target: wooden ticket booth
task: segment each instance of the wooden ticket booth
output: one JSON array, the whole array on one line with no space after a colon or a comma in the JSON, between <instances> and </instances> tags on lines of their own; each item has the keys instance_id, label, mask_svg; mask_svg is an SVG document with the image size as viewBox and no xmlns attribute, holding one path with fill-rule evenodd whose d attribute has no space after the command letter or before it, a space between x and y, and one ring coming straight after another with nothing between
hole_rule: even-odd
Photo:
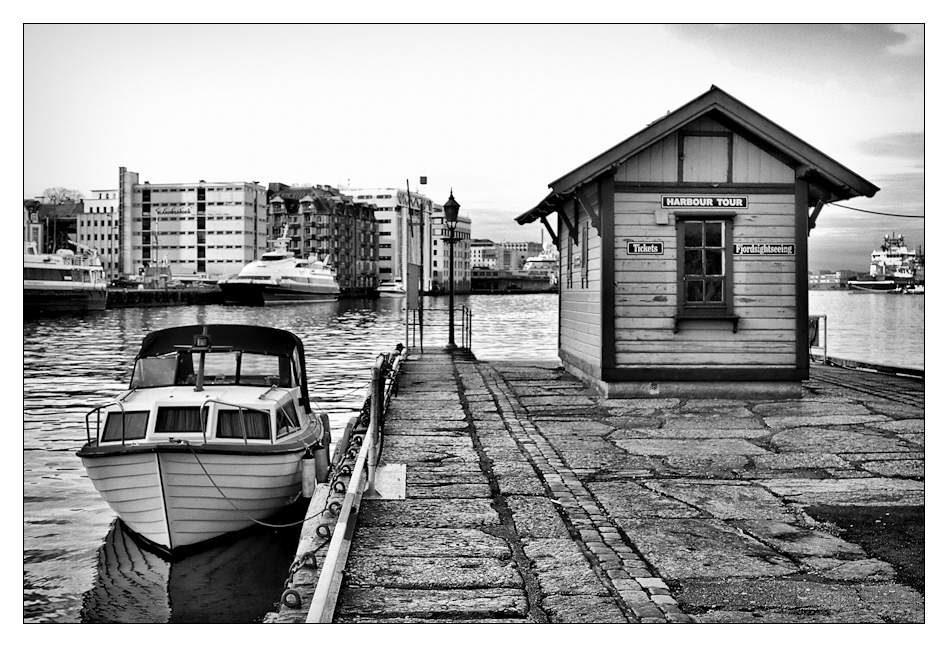
<instances>
[{"instance_id":1,"label":"wooden ticket booth","mask_svg":"<svg viewBox=\"0 0 948 647\"><path fill-rule=\"evenodd\" d=\"M807 239L824 204L877 193L877 187L715 86L707 92L549 185L551 193L539 204L516 219L520 225L541 220L557 244L560 256L559 355L566 369L611 397L695 395L796 396L809 373ZM547 218L557 215L555 231Z\"/></svg>"}]
</instances>

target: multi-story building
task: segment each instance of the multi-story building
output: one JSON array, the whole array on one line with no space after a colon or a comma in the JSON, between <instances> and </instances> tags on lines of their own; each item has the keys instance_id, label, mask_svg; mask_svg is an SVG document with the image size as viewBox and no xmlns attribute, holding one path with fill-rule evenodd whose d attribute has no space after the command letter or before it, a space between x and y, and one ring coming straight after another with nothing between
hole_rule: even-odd
<instances>
[{"instance_id":1,"label":"multi-story building","mask_svg":"<svg viewBox=\"0 0 948 647\"><path fill-rule=\"evenodd\" d=\"M514 251L515 255L513 262L514 266L513 269L522 269L527 259L531 257L538 256L543 253L543 247L542 243L532 242L515 242L503 241L498 244L504 248Z\"/></svg>"},{"instance_id":2,"label":"multi-story building","mask_svg":"<svg viewBox=\"0 0 948 647\"><path fill-rule=\"evenodd\" d=\"M114 189L93 189L88 196L83 199L83 214L78 218L77 229L78 242L97 251L107 278L111 280L120 278L122 270L120 253L118 195L118 188Z\"/></svg>"},{"instance_id":3,"label":"multi-story building","mask_svg":"<svg viewBox=\"0 0 948 647\"><path fill-rule=\"evenodd\" d=\"M430 243L430 253L426 253L426 261L430 259L430 264L426 262L429 278L426 282L426 291L444 293L449 291L451 260L450 239L451 233L445 224L442 205L434 204L431 222L431 235L428 239ZM469 293L471 288L471 219L459 214L454 233L454 282L455 292L461 294Z\"/></svg>"},{"instance_id":4,"label":"multi-story building","mask_svg":"<svg viewBox=\"0 0 948 647\"><path fill-rule=\"evenodd\" d=\"M123 166L120 170L118 234L121 245L123 271L124 275L143 274L146 267L159 265L168 267L173 276L204 275L215 278L237 273L243 266L259 257L266 248L267 232L266 189L257 182L207 182L164 184L138 183L138 173L128 173Z\"/></svg>"},{"instance_id":5,"label":"multi-story building","mask_svg":"<svg viewBox=\"0 0 948 647\"><path fill-rule=\"evenodd\" d=\"M842 276L842 271L830 272L823 271L816 273L808 272L808 287L811 289L834 289L843 287L845 283Z\"/></svg>"},{"instance_id":6,"label":"multi-story building","mask_svg":"<svg viewBox=\"0 0 948 647\"><path fill-rule=\"evenodd\" d=\"M516 265L517 255L515 251L487 239L477 239L471 241L471 263L473 268L479 268L497 270L508 270L519 269Z\"/></svg>"},{"instance_id":7,"label":"multi-story building","mask_svg":"<svg viewBox=\"0 0 948 647\"><path fill-rule=\"evenodd\" d=\"M378 261L379 277L382 282L403 279L408 264L422 265L422 250L429 247L433 202L423 194L395 188L355 189L341 189L343 194L350 196L355 202L374 205L375 217L379 225L378 238ZM430 272L425 272L425 285L430 287ZM428 266L430 254L425 252L424 266Z\"/></svg>"},{"instance_id":8,"label":"multi-story building","mask_svg":"<svg viewBox=\"0 0 948 647\"><path fill-rule=\"evenodd\" d=\"M267 192L270 236L275 239L283 235L284 229L290 239L288 247L300 257L314 255L333 266L340 289L344 295L354 296L368 294L377 287L379 280L378 255L379 228L371 204L358 202L333 187L324 185L290 185L271 183Z\"/></svg>"}]
</instances>

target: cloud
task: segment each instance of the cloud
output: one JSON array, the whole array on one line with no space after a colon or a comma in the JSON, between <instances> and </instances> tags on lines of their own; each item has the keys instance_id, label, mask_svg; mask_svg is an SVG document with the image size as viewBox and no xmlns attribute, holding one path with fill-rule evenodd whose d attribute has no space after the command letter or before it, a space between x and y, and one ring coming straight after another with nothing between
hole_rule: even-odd
<instances>
[{"instance_id":1,"label":"cloud","mask_svg":"<svg viewBox=\"0 0 948 647\"><path fill-rule=\"evenodd\" d=\"M924 132L901 132L884 134L859 142L857 146L860 151L866 154L879 157L916 160L921 164L924 159Z\"/></svg>"},{"instance_id":2,"label":"cloud","mask_svg":"<svg viewBox=\"0 0 948 647\"><path fill-rule=\"evenodd\" d=\"M906 25L893 25L891 30L904 38L899 43L886 47L886 52L892 54L899 56L919 56L924 54L924 25L920 24L910 24Z\"/></svg>"}]
</instances>

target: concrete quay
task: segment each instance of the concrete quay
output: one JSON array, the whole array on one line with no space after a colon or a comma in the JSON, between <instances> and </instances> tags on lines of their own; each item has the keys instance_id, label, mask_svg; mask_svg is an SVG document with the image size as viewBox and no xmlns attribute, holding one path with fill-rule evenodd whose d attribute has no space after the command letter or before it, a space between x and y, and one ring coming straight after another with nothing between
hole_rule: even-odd
<instances>
[{"instance_id":1,"label":"concrete quay","mask_svg":"<svg viewBox=\"0 0 948 647\"><path fill-rule=\"evenodd\" d=\"M363 499L333 622L690 623L924 623L924 381L815 365L799 399L772 400L657 398L604 399L553 363L478 362L468 354L410 354L386 418L382 463L406 465L405 499Z\"/></svg>"}]
</instances>

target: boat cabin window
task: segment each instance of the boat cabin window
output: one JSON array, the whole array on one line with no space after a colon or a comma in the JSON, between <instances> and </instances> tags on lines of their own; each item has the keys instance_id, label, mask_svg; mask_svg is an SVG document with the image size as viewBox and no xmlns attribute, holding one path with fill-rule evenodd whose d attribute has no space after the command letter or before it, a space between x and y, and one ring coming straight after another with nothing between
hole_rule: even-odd
<instances>
[{"instance_id":1,"label":"boat cabin window","mask_svg":"<svg viewBox=\"0 0 948 647\"><path fill-rule=\"evenodd\" d=\"M157 412L155 427L155 433L202 433L204 427L200 407L160 407Z\"/></svg>"},{"instance_id":2,"label":"boat cabin window","mask_svg":"<svg viewBox=\"0 0 948 647\"><path fill-rule=\"evenodd\" d=\"M286 403L277 411L277 438L280 438L298 430L300 426L299 419L295 408L292 403Z\"/></svg>"},{"instance_id":3,"label":"boat cabin window","mask_svg":"<svg viewBox=\"0 0 948 647\"><path fill-rule=\"evenodd\" d=\"M217 438L244 438L270 440L270 419L267 413L262 411L234 410L219 410L218 417Z\"/></svg>"},{"instance_id":4,"label":"boat cabin window","mask_svg":"<svg viewBox=\"0 0 948 647\"><path fill-rule=\"evenodd\" d=\"M123 420L124 422L124 437L125 441L142 439L145 437L149 412L131 412L111 411L107 416L101 441L105 442L112 441L121 441L123 437Z\"/></svg>"},{"instance_id":5,"label":"boat cabin window","mask_svg":"<svg viewBox=\"0 0 948 647\"><path fill-rule=\"evenodd\" d=\"M168 386L175 383L175 376L178 360L176 355L164 355L166 356L140 358L136 361L131 382L131 388L163 386Z\"/></svg>"}]
</instances>

